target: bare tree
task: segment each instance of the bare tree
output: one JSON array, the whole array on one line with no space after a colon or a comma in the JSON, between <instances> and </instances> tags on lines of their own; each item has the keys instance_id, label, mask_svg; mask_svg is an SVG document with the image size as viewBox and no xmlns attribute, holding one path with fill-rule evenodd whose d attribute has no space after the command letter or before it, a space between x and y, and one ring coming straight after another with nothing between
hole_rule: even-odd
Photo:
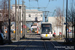
<instances>
[{"instance_id":1,"label":"bare tree","mask_svg":"<svg viewBox=\"0 0 75 50\"><path fill-rule=\"evenodd\" d=\"M70 7L70 9L68 11L68 18L67 19L68 23L68 27L72 27L72 33L72 38L75 38L75 34L73 33L75 30L74 28L73 30L74 27L75 28L75 10L74 6L75 8L74 2L75 4L74 0L70 0L72 1Z\"/></svg>"},{"instance_id":2,"label":"bare tree","mask_svg":"<svg viewBox=\"0 0 75 50\"><path fill-rule=\"evenodd\" d=\"M0 9L2 10L0 10L2 13L3 21L5 21L3 22L8 21L8 14L9 16L8 11L8 0L0 0ZM14 21L15 19L15 14L14 16L12 9L10 13L11 13L11 21Z\"/></svg>"},{"instance_id":3,"label":"bare tree","mask_svg":"<svg viewBox=\"0 0 75 50\"><path fill-rule=\"evenodd\" d=\"M60 8L57 8L56 11L56 23L57 21L56 26L58 27L62 27L62 20L63 14Z\"/></svg>"},{"instance_id":4,"label":"bare tree","mask_svg":"<svg viewBox=\"0 0 75 50\"><path fill-rule=\"evenodd\" d=\"M60 8L57 8L56 11L56 15L55 19L56 17L56 22L55 22L57 29L58 27L61 28L62 35L63 37L63 28L62 30L63 26L63 10L62 12Z\"/></svg>"},{"instance_id":5,"label":"bare tree","mask_svg":"<svg viewBox=\"0 0 75 50\"><path fill-rule=\"evenodd\" d=\"M0 8L2 12L0 13L2 13L3 21L6 21L8 18L8 14L7 16L8 12L8 0L1 0L0 7Z\"/></svg>"}]
</instances>

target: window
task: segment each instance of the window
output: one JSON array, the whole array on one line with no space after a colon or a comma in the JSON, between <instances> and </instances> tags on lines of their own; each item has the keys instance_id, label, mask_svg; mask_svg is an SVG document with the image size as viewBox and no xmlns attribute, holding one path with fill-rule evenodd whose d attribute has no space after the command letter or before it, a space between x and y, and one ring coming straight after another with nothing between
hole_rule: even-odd
<instances>
[{"instance_id":1,"label":"window","mask_svg":"<svg viewBox=\"0 0 75 50\"><path fill-rule=\"evenodd\" d=\"M52 28L51 24L43 24L41 25L42 29L42 34L49 34L49 32L52 32Z\"/></svg>"},{"instance_id":2,"label":"window","mask_svg":"<svg viewBox=\"0 0 75 50\"><path fill-rule=\"evenodd\" d=\"M1 18L1 13L0 16Z\"/></svg>"},{"instance_id":3,"label":"window","mask_svg":"<svg viewBox=\"0 0 75 50\"><path fill-rule=\"evenodd\" d=\"M30 13L29 16L30 17L31 17Z\"/></svg>"},{"instance_id":4,"label":"window","mask_svg":"<svg viewBox=\"0 0 75 50\"><path fill-rule=\"evenodd\" d=\"M37 21L37 17L35 17L35 21Z\"/></svg>"},{"instance_id":5,"label":"window","mask_svg":"<svg viewBox=\"0 0 75 50\"><path fill-rule=\"evenodd\" d=\"M42 13L41 16L42 18Z\"/></svg>"},{"instance_id":6,"label":"window","mask_svg":"<svg viewBox=\"0 0 75 50\"><path fill-rule=\"evenodd\" d=\"M21 9L21 6L19 6L19 9Z\"/></svg>"}]
</instances>

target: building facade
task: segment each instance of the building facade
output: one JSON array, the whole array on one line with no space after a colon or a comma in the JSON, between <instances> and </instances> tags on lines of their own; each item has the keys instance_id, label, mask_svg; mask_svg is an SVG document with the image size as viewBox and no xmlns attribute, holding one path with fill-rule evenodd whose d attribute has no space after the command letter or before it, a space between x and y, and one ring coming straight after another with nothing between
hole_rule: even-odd
<instances>
[{"instance_id":1,"label":"building facade","mask_svg":"<svg viewBox=\"0 0 75 50\"><path fill-rule=\"evenodd\" d=\"M65 17L64 17L59 18L61 17L48 17L48 23L49 21L52 25L52 32L54 33L55 32L57 36L58 36L61 32L64 36L66 32L65 31L65 26L67 25L64 25L65 21ZM63 18L63 21L62 23L62 19ZM60 23L60 21L61 21L61 22Z\"/></svg>"},{"instance_id":2,"label":"building facade","mask_svg":"<svg viewBox=\"0 0 75 50\"><path fill-rule=\"evenodd\" d=\"M25 15L26 19L26 26L30 29L31 29L31 25L34 25L32 24L37 23L37 27L39 23L40 25L43 20L43 12L41 11L36 10L38 9L26 9L26 17ZM17 12L16 12L18 16L19 15L21 17L21 21L23 20L23 16L22 18L23 14L22 10L23 12L22 8L23 9L22 5L17 5ZM15 15L15 5L12 5L12 10L14 17ZM22 26L22 21L21 24ZM24 6L25 6L25 5L24 4ZM19 13L20 14L18 14L18 13Z\"/></svg>"}]
</instances>

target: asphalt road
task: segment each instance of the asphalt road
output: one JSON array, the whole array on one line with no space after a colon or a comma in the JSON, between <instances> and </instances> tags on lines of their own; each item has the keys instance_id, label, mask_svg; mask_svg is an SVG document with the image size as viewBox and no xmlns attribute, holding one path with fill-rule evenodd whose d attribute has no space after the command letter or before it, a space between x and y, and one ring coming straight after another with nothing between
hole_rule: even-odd
<instances>
[{"instance_id":1,"label":"asphalt road","mask_svg":"<svg viewBox=\"0 0 75 50\"><path fill-rule=\"evenodd\" d=\"M55 41L49 40L41 40L40 38L40 34L31 33L27 33L29 34L26 34L26 39L23 39L19 41L15 41L9 45L9 44L4 45L0 45L0 50L71 50L69 49L74 50L73 45L71 48L71 46L67 48L67 46L62 46Z\"/></svg>"}]
</instances>

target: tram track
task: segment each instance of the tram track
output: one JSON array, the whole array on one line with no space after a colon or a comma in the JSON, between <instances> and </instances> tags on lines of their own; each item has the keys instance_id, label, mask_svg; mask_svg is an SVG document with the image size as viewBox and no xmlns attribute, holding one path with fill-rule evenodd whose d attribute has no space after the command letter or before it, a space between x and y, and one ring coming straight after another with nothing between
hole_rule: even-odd
<instances>
[{"instance_id":1,"label":"tram track","mask_svg":"<svg viewBox=\"0 0 75 50\"><path fill-rule=\"evenodd\" d=\"M49 40L51 44L55 47L54 43ZM58 50L58 48L55 49Z\"/></svg>"},{"instance_id":2,"label":"tram track","mask_svg":"<svg viewBox=\"0 0 75 50\"><path fill-rule=\"evenodd\" d=\"M45 40L43 40L44 44L44 46L45 50L48 50L46 45Z\"/></svg>"},{"instance_id":3,"label":"tram track","mask_svg":"<svg viewBox=\"0 0 75 50\"><path fill-rule=\"evenodd\" d=\"M27 50L26 49L32 42L33 41L34 41L34 39L28 43L26 46L26 47L23 48L23 50ZM30 34L29 38L31 36Z\"/></svg>"},{"instance_id":4,"label":"tram track","mask_svg":"<svg viewBox=\"0 0 75 50\"><path fill-rule=\"evenodd\" d=\"M9 46L7 46L7 47L13 47L10 50L27 50L28 48L30 50L36 49L36 50L50 50L50 49L53 49L53 50L59 50L56 48L54 49L55 43L51 42L50 40L40 40L40 41L38 41L39 43L37 43L35 37L33 37L34 35L29 35L27 39L25 39L26 41L23 40L24 41L18 42L18 43L14 43L14 45L9 45ZM40 44L40 45L37 45L37 44ZM34 45L34 44L36 44ZM33 38L32 38L33 37ZM6 47L6 46L5 47Z\"/></svg>"},{"instance_id":5,"label":"tram track","mask_svg":"<svg viewBox=\"0 0 75 50\"><path fill-rule=\"evenodd\" d=\"M48 49L46 42L45 41L47 40L43 40L44 44L44 46L45 50L49 50ZM52 45L55 46L54 43L49 40ZM55 50L58 50L58 48L55 48Z\"/></svg>"},{"instance_id":6,"label":"tram track","mask_svg":"<svg viewBox=\"0 0 75 50\"><path fill-rule=\"evenodd\" d=\"M26 49L32 42L33 41L34 41L34 39L31 41L27 43L29 44L25 45L27 46L23 46L23 50L27 50ZM19 44L15 47L10 50L16 50L17 48L18 47L22 44L26 43L24 42L23 42ZM30 34L29 38L31 36ZM29 39L27 40L29 41ZM21 50L21 49L20 48L20 50Z\"/></svg>"}]
</instances>

